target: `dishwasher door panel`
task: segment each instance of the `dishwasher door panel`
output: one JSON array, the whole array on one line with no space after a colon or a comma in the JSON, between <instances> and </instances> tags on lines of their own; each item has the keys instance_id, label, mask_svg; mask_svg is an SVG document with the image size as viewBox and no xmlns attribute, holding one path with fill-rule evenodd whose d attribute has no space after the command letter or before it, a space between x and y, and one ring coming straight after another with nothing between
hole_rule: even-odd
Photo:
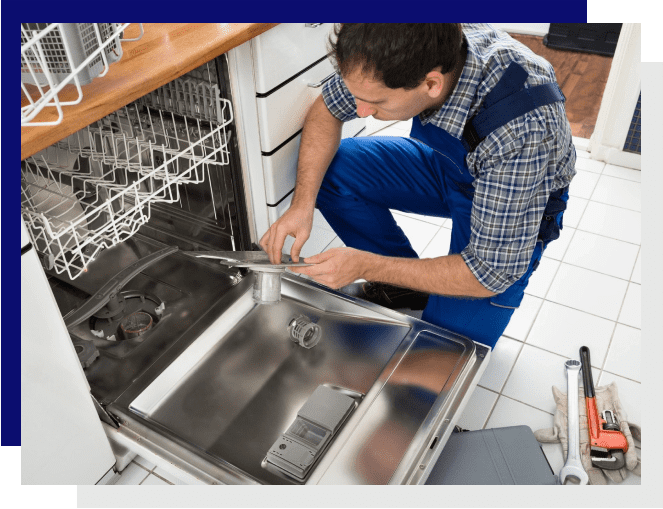
<instances>
[{"instance_id":1,"label":"dishwasher door panel","mask_svg":"<svg viewBox=\"0 0 663 509\"><path fill-rule=\"evenodd\" d=\"M93 404L87 381L35 250L30 248L21 258L21 484L95 484L114 466L115 459Z\"/></svg>"}]
</instances>

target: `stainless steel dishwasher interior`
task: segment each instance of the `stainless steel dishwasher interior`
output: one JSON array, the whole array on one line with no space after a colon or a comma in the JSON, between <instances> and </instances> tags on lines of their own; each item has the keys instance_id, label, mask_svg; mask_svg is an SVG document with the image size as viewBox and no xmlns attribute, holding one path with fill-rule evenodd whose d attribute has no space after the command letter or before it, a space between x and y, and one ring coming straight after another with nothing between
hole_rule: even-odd
<instances>
[{"instance_id":1,"label":"stainless steel dishwasher interior","mask_svg":"<svg viewBox=\"0 0 663 509\"><path fill-rule=\"evenodd\" d=\"M270 446L294 419L298 410L319 384L330 384L363 394L367 393L409 330L409 326L377 317L371 312L354 316L346 312L328 312L294 299L286 293L280 303L272 305L255 305L250 291L244 293L237 302L147 388L130 406L131 410L169 430L209 454L230 463L264 482L279 483L283 480L262 468L260 464ZM314 348L303 348L291 339L288 327L293 318L304 315L321 328L321 339ZM286 283L283 288L286 292L292 286Z\"/></svg>"},{"instance_id":2,"label":"stainless steel dishwasher interior","mask_svg":"<svg viewBox=\"0 0 663 509\"><path fill-rule=\"evenodd\" d=\"M301 278L289 276L283 280L283 300L278 304L258 305L253 301L250 287L246 284L234 303L136 397L129 402L125 419L137 421L221 466L230 465L232 470L241 472L248 481L271 484L297 483L298 481L264 466L263 460L268 450L295 419L298 411L319 385L327 385L365 396L344 427L355 429L355 438L348 440L351 430L338 438L345 442L337 463L325 467L338 482L387 483L419 434L424 448L428 448L426 433L433 424L443 402L449 406L449 387L463 385L456 380L473 352L473 343L457 341L422 330L422 322L396 314L383 314L348 299L340 298ZM288 326L297 316L305 316L320 328L321 338L314 348L304 348L291 339ZM355 439L368 433L363 442Z\"/></svg>"}]
</instances>

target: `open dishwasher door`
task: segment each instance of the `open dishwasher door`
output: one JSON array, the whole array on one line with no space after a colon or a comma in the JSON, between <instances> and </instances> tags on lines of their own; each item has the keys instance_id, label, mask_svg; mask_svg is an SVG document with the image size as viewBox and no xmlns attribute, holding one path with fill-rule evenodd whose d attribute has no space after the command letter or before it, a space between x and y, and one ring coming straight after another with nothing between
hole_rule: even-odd
<instances>
[{"instance_id":1,"label":"open dishwasher door","mask_svg":"<svg viewBox=\"0 0 663 509\"><path fill-rule=\"evenodd\" d=\"M256 303L252 297L253 275L250 271L240 282L227 291L218 304L209 309L206 328L168 351L106 409L121 422L115 437L144 457L162 458L205 484L424 484L488 361L489 349L431 324L329 289L299 276L283 274L281 302L268 305ZM301 340L305 335L318 335L315 341Z\"/></svg>"},{"instance_id":2,"label":"open dishwasher door","mask_svg":"<svg viewBox=\"0 0 663 509\"><path fill-rule=\"evenodd\" d=\"M319 484L424 484L428 477L486 366L490 349L415 319L412 329L377 380L354 415L311 477L309 482Z\"/></svg>"},{"instance_id":3,"label":"open dishwasher door","mask_svg":"<svg viewBox=\"0 0 663 509\"><path fill-rule=\"evenodd\" d=\"M63 322L34 248L30 242L25 225L22 220L21 298L21 484L95 484L116 464L114 457L98 416L79 359Z\"/></svg>"}]
</instances>

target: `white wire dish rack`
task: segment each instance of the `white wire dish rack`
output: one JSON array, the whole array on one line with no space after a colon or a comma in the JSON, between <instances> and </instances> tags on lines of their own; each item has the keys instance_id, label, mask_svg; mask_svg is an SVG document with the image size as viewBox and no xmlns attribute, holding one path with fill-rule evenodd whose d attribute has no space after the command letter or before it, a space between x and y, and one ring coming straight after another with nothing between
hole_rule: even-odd
<instances>
[{"instance_id":1,"label":"white wire dish rack","mask_svg":"<svg viewBox=\"0 0 663 509\"><path fill-rule=\"evenodd\" d=\"M108 71L110 64L118 61L122 56L122 42L139 40L143 34L143 27L140 23L140 36L135 39L122 39L122 33L131 23L21 23L21 89L22 93L21 126L58 125L63 119L62 106L68 106L80 103L83 97L81 86L89 83L96 77L104 76ZM56 107L58 118L52 121L36 121L36 117L46 107ZM67 95L67 101L59 97L66 85L75 86L76 93Z\"/></svg>"},{"instance_id":2,"label":"white wire dish rack","mask_svg":"<svg viewBox=\"0 0 663 509\"><path fill-rule=\"evenodd\" d=\"M60 273L66 272L70 279L78 277L101 250L126 240L150 219L151 205L157 202L180 202L180 184L205 182L211 171L219 171L218 167L229 164L227 127L233 119L231 102L218 97L206 97L202 104L215 103L214 120L210 121L144 107L137 101L121 109L22 162L22 178L21 195L22 214L34 245L47 269Z\"/></svg>"},{"instance_id":3,"label":"white wire dish rack","mask_svg":"<svg viewBox=\"0 0 663 509\"><path fill-rule=\"evenodd\" d=\"M202 66L178 78L149 93L138 100L139 104L176 113L194 118L217 122L222 122L222 105L220 101L220 94L217 82L216 73Z\"/></svg>"}]
</instances>

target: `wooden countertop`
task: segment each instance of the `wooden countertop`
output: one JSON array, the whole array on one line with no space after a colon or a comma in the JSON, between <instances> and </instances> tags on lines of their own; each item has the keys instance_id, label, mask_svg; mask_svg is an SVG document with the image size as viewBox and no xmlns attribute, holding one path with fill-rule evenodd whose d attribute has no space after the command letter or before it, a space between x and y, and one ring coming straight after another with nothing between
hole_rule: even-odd
<instances>
[{"instance_id":1,"label":"wooden countertop","mask_svg":"<svg viewBox=\"0 0 663 509\"><path fill-rule=\"evenodd\" d=\"M178 23L144 24L144 34L140 41L122 43L123 55L120 61L111 65L106 76L94 80L89 84L82 87L83 99L77 106L63 106L63 121L57 126L21 127L21 161L153 90L277 25L277 23L204 23L200 24ZM35 121L51 121L57 119L57 110L48 106L36 117ZM61 102L77 96L76 88L72 85L66 87L59 95ZM138 24L131 24L125 32L125 38L136 38L139 34Z\"/></svg>"}]
</instances>

